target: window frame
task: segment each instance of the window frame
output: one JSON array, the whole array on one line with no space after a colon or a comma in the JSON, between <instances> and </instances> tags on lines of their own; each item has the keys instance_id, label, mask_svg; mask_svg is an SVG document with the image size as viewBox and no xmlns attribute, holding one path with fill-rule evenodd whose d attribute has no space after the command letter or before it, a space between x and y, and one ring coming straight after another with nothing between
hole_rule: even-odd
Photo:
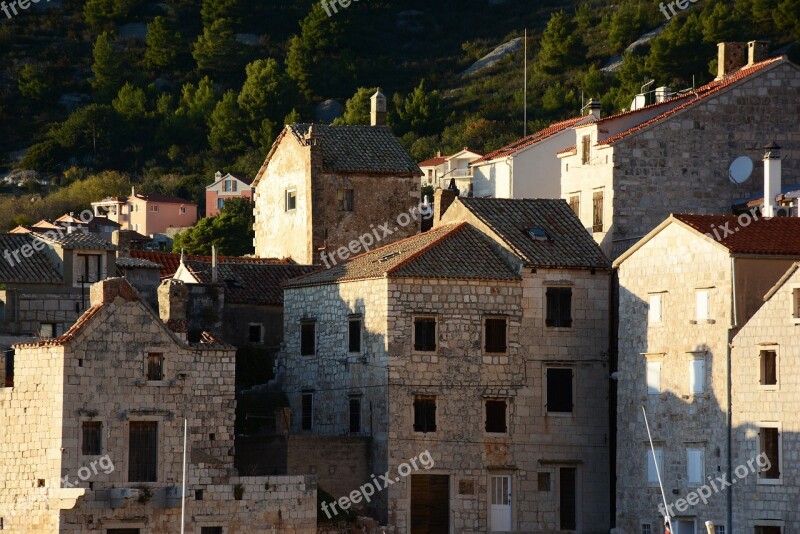
<instances>
[{"instance_id":1,"label":"window frame","mask_svg":"<svg viewBox=\"0 0 800 534\"><path fill-rule=\"evenodd\" d=\"M601 233L605 232L605 219L604 215L605 207L605 200L604 189L593 190L592 201L592 233Z\"/></svg>"},{"instance_id":2,"label":"window frame","mask_svg":"<svg viewBox=\"0 0 800 534\"><path fill-rule=\"evenodd\" d=\"M646 467L647 487L659 487L658 475L659 473L663 479L664 473L664 449L661 445L655 446L651 449L650 444L646 442L645 446L646 450ZM649 466L654 465L653 471L656 475L655 479L651 479L650 475L651 471ZM656 455L655 462L653 458L653 448L655 451ZM657 473L655 468L656 464L658 468Z\"/></svg>"},{"instance_id":3,"label":"window frame","mask_svg":"<svg viewBox=\"0 0 800 534\"><path fill-rule=\"evenodd\" d=\"M102 456L104 448L103 430L104 428L103 421L94 419L86 419L81 421L81 439L80 456ZM96 431L99 444L96 444L98 448L88 447L88 453L87 451L86 428L87 424L96 425L100 427ZM99 450L99 452L90 452L94 450Z\"/></svg>"},{"instance_id":4,"label":"window frame","mask_svg":"<svg viewBox=\"0 0 800 534\"><path fill-rule=\"evenodd\" d=\"M509 398L505 397L486 397L483 399L484 413L484 430L486 434L493 435L504 436L510 434L509 421L510 405ZM502 403L503 410L502 423L503 430L490 430L490 426L495 427L489 424L490 413L489 404L497 404Z\"/></svg>"},{"instance_id":5,"label":"window frame","mask_svg":"<svg viewBox=\"0 0 800 534\"><path fill-rule=\"evenodd\" d=\"M688 364L688 394L691 396L696 396L706 394L706 384L708 372L705 355L691 354ZM697 381L697 369L698 363L702 371L701 380ZM699 391L696 389L699 383Z\"/></svg>"},{"instance_id":6,"label":"window frame","mask_svg":"<svg viewBox=\"0 0 800 534\"><path fill-rule=\"evenodd\" d=\"M554 363L544 365L544 381L543 379L544 389L543 395L544 407L543 405L545 415L549 417L572 417L576 416L576 396L577 368L574 366ZM570 411L551 411L550 394L551 390L549 382L549 370L570 371Z\"/></svg>"},{"instance_id":7,"label":"window frame","mask_svg":"<svg viewBox=\"0 0 800 534\"><path fill-rule=\"evenodd\" d=\"M304 319L300 321L300 356L315 356L317 351L317 321L314 319ZM307 346L305 345L306 335L305 329L310 326L313 330L311 339L312 345L310 353L307 350Z\"/></svg>"},{"instance_id":8,"label":"window frame","mask_svg":"<svg viewBox=\"0 0 800 534\"><path fill-rule=\"evenodd\" d=\"M488 315L483 317L483 349L485 354L508 354L508 317L500 315ZM502 321L502 329L498 327L493 327L497 330L492 330L492 337L500 330L502 330L502 348L499 344L493 344L490 348L489 343L490 332L489 325L489 321ZM502 349L500 350L489 350L491 349Z\"/></svg>"},{"instance_id":9,"label":"window frame","mask_svg":"<svg viewBox=\"0 0 800 534\"><path fill-rule=\"evenodd\" d=\"M363 317L360 315L352 315L348 317L348 345L347 350L349 354L362 354L363 346ZM354 329L354 324L357 324L357 346L354 351L353 337L354 335L353 327Z\"/></svg>"},{"instance_id":10,"label":"window frame","mask_svg":"<svg viewBox=\"0 0 800 534\"><path fill-rule=\"evenodd\" d=\"M438 353L439 345L438 341L439 333L439 325L438 316L434 314L414 314L412 317L412 351L416 353L429 354L434 354ZM419 348L420 346L417 341L418 336L417 329L417 321L433 322L433 348Z\"/></svg>"},{"instance_id":11,"label":"window frame","mask_svg":"<svg viewBox=\"0 0 800 534\"><path fill-rule=\"evenodd\" d=\"M418 394L413 396L412 411L412 428L414 433L428 434L437 432L438 428L436 420L437 402L437 395ZM424 420L419 422L417 417L421 412L424 416ZM429 419L431 415L433 420L431 425ZM418 403L425 406L418 407Z\"/></svg>"},{"instance_id":12,"label":"window frame","mask_svg":"<svg viewBox=\"0 0 800 534\"><path fill-rule=\"evenodd\" d=\"M354 212L354 188L339 188L337 191L337 202L339 211L344 212Z\"/></svg>"},{"instance_id":13,"label":"window frame","mask_svg":"<svg viewBox=\"0 0 800 534\"><path fill-rule=\"evenodd\" d=\"M646 358L645 379L646 392L648 396L654 396L659 395L664 392L663 383L663 358L654 359L652 358ZM650 366L658 366L658 388L651 388L650 375Z\"/></svg>"},{"instance_id":14,"label":"window frame","mask_svg":"<svg viewBox=\"0 0 800 534\"><path fill-rule=\"evenodd\" d=\"M783 446L783 438L782 423L771 421L769 422L761 422L757 423L758 429L758 450L759 454L766 454L764 440L765 442L764 430L773 430L777 432L777 449L778 459L777 464L778 476L768 478L764 474L768 471L759 471L758 475L757 484L766 485L783 485L783 477L784 473L782 464L784 455ZM770 458L771 468L776 468L775 463Z\"/></svg>"},{"instance_id":15,"label":"window frame","mask_svg":"<svg viewBox=\"0 0 800 534\"><path fill-rule=\"evenodd\" d=\"M758 364L759 374L759 390L776 391L780 389L780 362L779 345L762 345L758 346L759 352L759 360ZM766 373L764 357L765 353L774 353L774 369L775 383L765 383L765 375Z\"/></svg>"},{"instance_id":16,"label":"window frame","mask_svg":"<svg viewBox=\"0 0 800 534\"><path fill-rule=\"evenodd\" d=\"M574 322L572 313L573 303L572 286L556 285L545 286L545 297L544 301L545 307L545 326L552 329L567 328L572 328ZM564 317L564 300L568 301L568 305L566 309L566 317Z\"/></svg>"},{"instance_id":17,"label":"window frame","mask_svg":"<svg viewBox=\"0 0 800 534\"><path fill-rule=\"evenodd\" d=\"M312 432L314 429L314 417L315 413L314 402L314 391L303 391L301 394L300 427L301 432ZM306 410L307 406L309 412L307 415ZM308 404L306 403L307 399L309 400Z\"/></svg>"},{"instance_id":18,"label":"window frame","mask_svg":"<svg viewBox=\"0 0 800 534\"><path fill-rule=\"evenodd\" d=\"M791 303L792 307L791 311L792 321L793 324L800 324L800 284L793 284L790 288L792 291L792 296Z\"/></svg>"},{"instance_id":19,"label":"window frame","mask_svg":"<svg viewBox=\"0 0 800 534\"><path fill-rule=\"evenodd\" d=\"M73 287L82 287L81 276L85 277L82 285L85 286L101 281L105 278L106 263L104 254L98 252L80 251L82 252L75 251L73 254ZM90 274L89 258L92 258L92 263L96 262L97 272L97 280L92 280ZM80 270L79 261L83 257L83 269Z\"/></svg>"},{"instance_id":20,"label":"window frame","mask_svg":"<svg viewBox=\"0 0 800 534\"><path fill-rule=\"evenodd\" d=\"M297 188L286 188L284 196L285 204L284 203L285 212L291 212L296 211L297 207Z\"/></svg>"},{"instance_id":21,"label":"window frame","mask_svg":"<svg viewBox=\"0 0 800 534\"><path fill-rule=\"evenodd\" d=\"M160 206L157 204L153 204L155 205L151 205L150 208L149 212L154 213L159 213L160 209Z\"/></svg>"},{"instance_id":22,"label":"window frame","mask_svg":"<svg viewBox=\"0 0 800 534\"><path fill-rule=\"evenodd\" d=\"M695 319L696 323L707 323L712 320L711 313L711 290L708 288L699 288L695 290ZM701 309L702 311L701 302L705 308L705 315L701 317Z\"/></svg>"},{"instance_id":23,"label":"window frame","mask_svg":"<svg viewBox=\"0 0 800 534\"><path fill-rule=\"evenodd\" d=\"M648 326L659 326L664 324L664 310L665 292L656 292L648 294L648 299L647 322ZM656 318L654 310L659 310ZM659 303L657 307L653 306L655 302Z\"/></svg>"},{"instance_id":24,"label":"window frame","mask_svg":"<svg viewBox=\"0 0 800 534\"><path fill-rule=\"evenodd\" d=\"M705 482L706 470L705 448L696 445L686 447L686 475L687 485L692 486L701 486ZM700 468L700 478L696 480L692 480L690 466L691 468L690 455L693 454L697 455L699 452Z\"/></svg>"},{"instance_id":25,"label":"window frame","mask_svg":"<svg viewBox=\"0 0 800 534\"><path fill-rule=\"evenodd\" d=\"M162 350L145 350L144 365L144 374L145 380L149 383L160 383L166 381L166 363L165 352ZM160 358L159 366L160 368L160 374L159 378L151 378L151 356L156 356L157 354Z\"/></svg>"},{"instance_id":26,"label":"window frame","mask_svg":"<svg viewBox=\"0 0 800 534\"><path fill-rule=\"evenodd\" d=\"M160 455L161 431L161 421L154 419L136 419L128 422L127 443L127 464L128 468L126 474L126 481L129 483L156 483L160 481L159 459ZM154 480L133 480L131 477L133 466L131 458L131 454L133 449L131 445L131 425L136 424L146 424L154 424L155 434L154 440L155 442L155 453L152 458L154 466Z\"/></svg>"},{"instance_id":27,"label":"window frame","mask_svg":"<svg viewBox=\"0 0 800 534\"><path fill-rule=\"evenodd\" d=\"M581 164L586 165L590 163L591 159L591 135L583 135L581 138Z\"/></svg>"}]
</instances>

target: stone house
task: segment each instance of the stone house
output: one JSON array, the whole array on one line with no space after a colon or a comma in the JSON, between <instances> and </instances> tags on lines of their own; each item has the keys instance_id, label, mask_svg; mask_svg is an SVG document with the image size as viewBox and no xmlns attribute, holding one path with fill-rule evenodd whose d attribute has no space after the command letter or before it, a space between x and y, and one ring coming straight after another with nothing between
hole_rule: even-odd
<instances>
[{"instance_id":1,"label":"stone house","mask_svg":"<svg viewBox=\"0 0 800 534\"><path fill-rule=\"evenodd\" d=\"M541 130L517 140L505 146L484 155L471 163L473 179L473 195L477 197L504 198L561 198L561 164L556 154L573 145L574 141L573 128L600 119L601 103L592 99L588 104L589 114L553 123Z\"/></svg>"},{"instance_id":2,"label":"stone house","mask_svg":"<svg viewBox=\"0 0 800 534\"><path fill-rule=\"evenodd\" d=\"M384 233L384 244L420 232L420 223L389 225L400 215L419 205L421 171L388 127L378 125L386 113L376 111L377 99L373 98L373 126L329 126L313 124L294 124L286 126L276 140L252 185L255 190L255 252L258 257L290 258L299 264L321 264L324 252L344 251L362 236L372 234L380 224L386 222L391 234Z\"/></svg>"},{"instance_id":3,"label":"stone house","mask_svg":"<svg viewBox=\"0 0 800 534\"><path fill-rule=\"evenodd\" d=\"M729 177L729 166L739 157L759 158L764 145L774 140L786 150L788 166L787 182L796 185L800 176L800 145L796 133L800 115L800 68L783 56L767 58L766 43L750 42L749 49L742 43L719 43L719 75L715 80L703 86L674 93L665 88L656 93L656 102L638 109L613 115L575 127L572 147L561 152L561 193L609 257L616 258L673 213L730 213L731 206L738 201L761 195L761 169L756 169L751 179L735 184Z\"/></svg>"},{"instance_id":4,"label":"stone house","mask_svg":"<svg viewBox=\"0 0 800 534\"><path fill-rule=\"evenodd\" d=\"M798 467L795 458L800 446L797 403L799 373L795 359L800 350L796 329L800 321L800 265L795 263L764 297L764 303L733 338L731 362L733 446L732 455L736 486L731 488L733 505L734 524L744 532L757 532L781 534L800 531L800 512L797 508L797 487ZM747 464L762 454L768 459L769 469L754 474ZM748 476L739 478L736 468L743 465L748 466Z\"/></svg>"},{"instance_id":5,"label":"stone house","mask_svg":"<svg viewBox=\"0 0 800 534\"><path fill-rule=\"evenodd\" d=\"M223 176L221 172L216 172L214 182L206 187L206 207L205 209L207 217L218 215L226 200L233 198L243 198L252 199L253 195L253 189L251 186L252 179L242 178L234 176L229 173Z\"/></svg>"},{"instance_id":6,"label":"stone house","mask_svg":"<svg viewBox=\"0 0 800 534\"><path fill-rule=\"evenodd\" d=\"M617 377L616 524L619 532L661 533L663 513L658 510L662 501L656 469L643 418L642 405L646 408L659 467L677 532L694 534L705 532L704 521L713 520L719 533L754 531L740 529L746 524L742 515L732 516L731 502L724 491L703 502L686 507L685 498L713 477L733 473L736 464L728 454L737 454L746 447L738 429L745 425L753 425L767 416L754 417L749 423L735 413L752 415L756 406L744 407L741 400L732 404L732 395L747 396L748 387L738 393L739 381L731 371L745 362L729 349L739 331L763 305L763 297L800 255L800 218L779 217L753 220L748 214L739 217L731 215L673 215L615 260L619 282L619 347ZM754 506L748 520L765 517L759 513L767 509L762 502ZM751 370L753 345L746 345L748 374ZM740 419L732 428L728 423L731 417ZM729 438L738 449L730 452ZM760 333L776 333L772 329Z\"/></svg>"},{"instance_id":7,"label":"stone house","mask_svg":"<svg viewBox=\"0 0 800 534\"><path fill-rule=\"evenodd\" d=\"M0 422L4 430L0 438L0 524L10 532L61 532L111 534L152 534L180 531L184 438L184 420L188 421L186 489L186 524L188 533L248 533L273 529L293 533L316 533L316 480L312 477L239 477L233 466L234 375L235 349L206 335L202 343L186 342L186 287L180 282L166 281L159 291L161 318L146 305L124 279L109 279L91 286L91 306L68 332L54 339L16 346L16 371L13 386L0 389Z\"/></svg>"},{"instance_id":8,"label":"stone house","mask_svg":"<svg viewBox=\"0 0 800 534\"><path fill-rule=\"evenodd\" d=\"M288 282L284 294L284 345L276 364L276 375L292 406L292 431L301 435L334 436L353 433L372 437L371 472L396 477L396 482L374 495L368 510L397 533L548 532L559 530L600 533L609 529L608 368L608 301L610 265L563 200L505 200L455 198L433 229L353 258L350 262ZM411 469L408 465L428 454L436 465Z\"/></svg>"}]
</instances>

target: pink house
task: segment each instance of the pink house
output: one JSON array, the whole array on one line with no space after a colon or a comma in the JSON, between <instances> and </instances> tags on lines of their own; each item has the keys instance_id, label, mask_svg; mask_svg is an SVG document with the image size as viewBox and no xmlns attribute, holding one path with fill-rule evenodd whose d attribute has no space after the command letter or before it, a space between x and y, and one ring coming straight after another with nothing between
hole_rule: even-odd
<instances>
[{"instance_id":1,"label":"pink house","mask_svg":"<svg viewBox=\"0 0 800 534\"><path fill-rule=\"evenodd\" d=\"M206 217L218 215L223 206L225 201L231 198L247 198L252 199L253 194L253 190L251 186L252 179L247 179L239 178L230 174L223 176L221 172L216 172L214 183L206 187Z\"/></svg>"},{"instance_id":2,"label":"pink house","mask_svg":"<svg viewBox=\"0 0 800 534\"><path fill-rule=\"evenodd\" d=\"M164 195L151 195L137 194L132 187L131 197L109 197L100 201L91 203L95 216L104 216L121 225L121 230L131 230L150 237L164 233L170 228L185 228L192 227L197 221L197 205L179 197Z\"/></svg>"}]
</instances>

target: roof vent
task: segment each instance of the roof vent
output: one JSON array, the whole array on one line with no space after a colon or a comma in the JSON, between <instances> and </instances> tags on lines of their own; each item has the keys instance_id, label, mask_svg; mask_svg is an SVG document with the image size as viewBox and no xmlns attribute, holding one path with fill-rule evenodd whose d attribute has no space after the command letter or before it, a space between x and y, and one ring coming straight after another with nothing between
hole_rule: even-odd
<instances>
[{"instance_id":1,"label":"roof vent","mask_svg":"<svg viewBox=\"0 0 800 534\"><path fill-rule=\"evenodd\" d=\"M397 256L399 256L400 252L395 252L388 254L379 258L378 262L385 262Z\"/></svg>"},{"instance_id":2,"label":"roof vent","mask_svg":"<svg viewBox=\"0 0 800 534\"><path fill-rule=\"evenodd\" d=\"M526 231L530 237L537 241L546 241L550 239L549 235L547 233L544 229L536 227L532 227L527 229Z\"/></svg>"}]
</instances>

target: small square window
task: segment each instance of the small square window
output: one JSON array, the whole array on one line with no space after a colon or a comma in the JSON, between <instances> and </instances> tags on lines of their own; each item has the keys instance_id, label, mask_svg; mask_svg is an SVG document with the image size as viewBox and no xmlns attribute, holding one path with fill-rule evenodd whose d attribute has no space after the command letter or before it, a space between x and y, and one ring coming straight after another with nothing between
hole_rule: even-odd
<instances>
[{"instance_id":1,"label":"small square window","mask_svg":"<svg viewBox=\"0 0 800 534\"><path fill-rule=\"evenodd\" d=\"M571 304L572 289L563 287L550 287L546 289L546 326L551 327L572 327Z\"/></svg>"},{"instance_id":2,"label":"small square window","mask_svg":"<svg viewBox=\"0 0 800 534\"><path fill-rule=\"evenodd\" d=\"M102 453L102 422L98 421L82 421L82 455L88 456L101 455Z\"/></svg>"},{"instance_id":3,"label":"small square window","mask_svg":"<svg viewBox=\"0 0 800 534\"><path fill-rule=\"evenodd\" d=\"M348 322L348 352L353 353L361 353L361 347L362 323L361 318L350 318Z\"/></svg>"},{"instance_id":4,"label":"small square window","mask_svg":"<svg viewBox=\"0 0 800 534\"><path fill-rule=\"evenodd\" d=\"M362 404L360 396L351 396L349 399L349 432L352 434L356 434L362 432Z\"/></svg>"},{"instance_id":5,"label":"small square window","mask_svg":"<svg viewBox=\"0 0 800 534\"><path fill-rule=\"evenodd\" d=\"M296 209L296 190L292 189L290 190L286 190L285 195L285 211L292 211Z\"/></svg>"},{"instance_id":6,"label":"small square window","mask_svg":"<svg viewBox=\"0 0 800 534\"><path fill-rule=\"evenodd\" d=\"M419 316L414 318L414 351L435 352L437 347L436 332L436 318L432 316Z\"/></svg>"},{"instance_id":7,"label":"small square window","mask_svg":"<svg viewBox=\"0 0 800 534\"><path fill-rule=\"evenodd\" d=\"M485 429L488 433L507 433L507 404L506 400L498 399L494 400L486 400L485 405L486 414Z\"/></svg>"},{"instance_id":8,"label":"small square window","mask_svg":"<svg viewBox=\"0 0 800 534\"><path fill-rule=\"evenodd\" d=\"M158 353L152 352L147 354L147 381L161 381L164 377L163 370L164 358L163 353Z\"/></svg>"},{"instance_id":9,"label":"small square window","mask_svg":"<svg viewBox=\"0 0 800 534\"><path fill-rule=\"evenodd\" d=\"M774 350L760 350L760 384L768 386L771 385L777 385L777 352Z\"/></svg>"},{"instance_id":10,"label":"small square window","mask_svg":"<svg viewBox=\"0 0 800 534\"><path fill-rule=\"evenodd\" d=\"M58 323L40 323L40 329L39 336L44 339L57 337Z\"/></svg>"},{"instance_id":11,"label":"small square window","mask_svg":"<svg viewBox=\"0 0 800 534\"><path fill-rule=\"evenodd\" d=\"M653 534L652 531L652 527L650 523L643 523L641 526L641 534Z\"/></svg>"},{"instance_id":12,"label":"small square window","mask_svg":"<svg viewBox=\"0 0 800 534\"><path fill-rule=\"evenodd\" d=\"M187 213L187 209L184 207L180 207L180 209L179 210L182 215Z\"/></svg>"},{"instance_id":13,"label":"small square window","mask_svg":"<svg viewBox=\"0 0 800 534\"><path fill-rule=\"evenodd\" d=\"M546 409L548 413L569 413L573 412L573 368L558 368L552 367L546 369Z\"/></svg>"},{"instance_id":14,"label":"small square window","mask_svg":"<svg viewBox=\"0 0 800 534\"><path fill-rule=\"evenodd\" d=\"M312 430L313 426L313 393L302 393L301 420L301 430Z\"/></svg>"},{"instance_id":15,"label":"small square window","mask_svg":"<svg viewBox=\"0 0 800 534\"><path fill-rule=\"evenodd\" d=\"M548 472L539 472L537 478L538 491L543 491L547 492L551 491L551 474Z\"/></svg>"},{"instance_id":16,"label":"small square window","mask_svg":"<svg viewBox=\"0 0 800 534\"><path fill-rule=\"evenodd\" d=\"M715 528L715 533L713 534L726 534L726 527L723 525L716 525Z\"/></svg>"},{"instance_id":17,"label":"small square window","mask_svg":"<svg viewBox=\"0 0 800 534\"><path fill-rule=\"evenodd\" d=\"M433 396L417 396L414 400L414 423L413 428L415 432L422 432L424 433L436 431L436 398Z\"/></svg>"},{"instance_id":18,"label":"small square window","mask_svg":"<svg viewBox=\"0 0 800 534\"><path fill-rule=\"evenodd\" d=\"M353 189L339 189L337 194L338 198L339 211L353 211L354 192Z\"/></svg>"},{"instance_id":19,"label":"small square window","mask_svg":"<svg viewBox=\"0 0 800 534\"><path fill-rule=\"evenodd\" d=\"M301 355L314 355L315 353L316 321L305 321L301 323Z\"/></svg>"},{"instance_id":20,"label":"small square window","mask_svg":"<svg viewBox=\"0 0 800 534\"><path fill-rule=\"evenodd\" d=\"M261 324L249 324L248 338L250 343L262 343L262 331L263 329Z\"/></svg>"},{"instance_id":21,"label":"small square window","mask_svg":"<svg viewBox=\"0 0 800 534\"><path fill-rule=\"evenodd\" d=\"M487 318L485 321L485 351L491 353L505 353L507 349L506 336L506 318Z\"/></svg>"}]
</instances>

